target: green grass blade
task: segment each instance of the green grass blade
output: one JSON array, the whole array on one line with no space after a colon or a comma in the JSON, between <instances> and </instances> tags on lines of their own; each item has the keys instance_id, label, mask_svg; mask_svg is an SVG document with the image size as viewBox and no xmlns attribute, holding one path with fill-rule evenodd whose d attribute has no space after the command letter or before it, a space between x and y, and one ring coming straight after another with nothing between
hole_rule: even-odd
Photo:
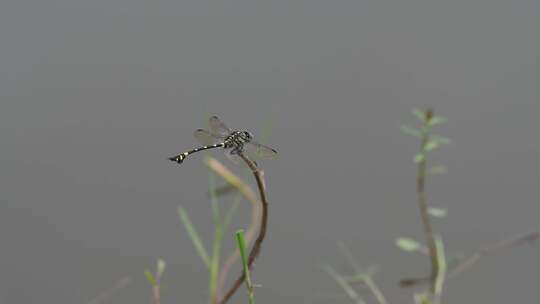
<instances>
[{"instance_id":1,"label":"green grass blade","mask_svg":"<svg viewBox=\"0 0 540 304\"><path fill-rule=\"evenodd\" d=\"M210 266L210 259L206 249L200 237L192 223L187 213L183 207L179 206L178 209L178 213L181 221L185 227L192 242L198 254L207 268L211 267Z\"/></svg>"},{"instance_id":2,"label":"green grass blade","mask_svg":"<svg viewBox=\"0 0 540 304\"><path fill-rule=\"evenodd\" d=\"M216 189L215 175L213 171L209 169L209 187L212 210L212 215L214 227L214 237L212 247L212 256L210 262L210 266L209 270L210 274L209 289L211 303L217 303L218 283L220 267L221 251L224 229L221 219L219 203L217 198Z\"/></svg>"},{"instance_id":3,"label":"green grass blade","mask_svg":"<svg viewBox=\"0 0 540 304\"><path fill-rule=\"evenodd\" d=\"M249 301L250 304L255 304L254 300L253 285L251 278L250 271L248 264L248 260L247 253L246 244L244 236L244 230L237 230L236 235L237 243L241 258L243 268L246 280L245 278L247 290Z\"/></svg>"},{"instance_id":4,"label":"green grass blade","mask_svg":"<svg viewBox=\"0 0 540 304\"><path fill-rule=\"evenodd\" d=\"M340 241L338 243L338 247L355 272L355 274L359 274L363 272L363 270L358 263L354 257L351 251L347 245L344 242Z\"/></svg>"},{"instance_id":5,"label":"green grass blade","mask_svg":"<svg viewBox=\"0 0 540 304\"><path fill-rule=\"evenodd\" d=\"M210 276L209 287L209 291L211 299L211 303L217 303L217 293L219 273L222 239L223 241L223 230L221 224L215 224L214 238L212 248L212 257L211 257L209 270Z\"/></svg>"},{"instance_id":6,"label":"green grass blade","mask_svg":"<svg viewBox=\"0 0 540 304\"><path fill-rule=\"evenodd\" d=\"M326 264L323 268L324 271L328 273L345 292L352 301L356 304L366 304L366 303L358 294L347 281L344 277L338 274L331 266L327 265Z\"/></svg>"}]
</instances>

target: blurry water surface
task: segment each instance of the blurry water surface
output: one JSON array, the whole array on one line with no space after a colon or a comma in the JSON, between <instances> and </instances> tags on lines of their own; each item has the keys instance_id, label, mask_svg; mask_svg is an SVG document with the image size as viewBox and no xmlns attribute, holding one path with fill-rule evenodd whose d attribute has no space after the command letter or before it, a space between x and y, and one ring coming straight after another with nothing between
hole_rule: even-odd
<instances>
[{"instance_id":1,"label":"blurry water surface","mask_svg":"<svg viewBox=\"0 0 540 304\"><path fill-rule=\"evenodd\" d=\"M127 275L133 282L110 299L112 303L149 303L150 293L142 273L161 256L168 261L163 303L206 303L207 279L205 271L176 215L176 207L183 204L206 239L211 237L210 205L207 198L208 172L197 156L179 167L165 158L193 146L192 131L203 126L208 114L218 114L234 128L247 128L259 135L268 125L272 129L265 142L279 149L280 160L260 162L265 170L271 207L269 233L255 271L257 283L264 285L255 294L261 303L350 303L335 284L319 267L328 262L344 272L347 267L336 246L337 239L348 243L362 265L380 264L379 282L393 303L412 303L410 296L395 285L400 277L425 274L428 264L425 258L400 252L393 244L395 236L423 237L415 202L413 156L419 143L399 133L400 123L415 124L410 108L431 106L451 120L438 131L452 138L454 143L433 154L433 162L448 165L450 174L434 178L427 183L431 204L448 207L450 216L435 223L446 239L448 253L469 252L485 244L539 225L538 183L539 179L540 49L540 2L531 0L408 1L327 1L163 0L153 1L9 0L0 2L0 241L0 303L86 303ZM532 302L536 299L539 249L523 247L484 259L470 272L449 284L445 297L449 303L501 303ZM248 207L237 215L234 229L248 224ZM235 245L232 235L226 241L226 249Z\"/></svg>"}]
</instances>

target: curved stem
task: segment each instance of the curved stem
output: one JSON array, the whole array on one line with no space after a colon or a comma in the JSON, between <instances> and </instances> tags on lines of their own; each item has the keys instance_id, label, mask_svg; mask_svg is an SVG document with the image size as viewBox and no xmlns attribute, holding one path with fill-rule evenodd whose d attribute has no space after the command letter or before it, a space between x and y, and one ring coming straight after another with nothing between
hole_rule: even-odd
<instances>
[{"instance_id":1,"label":"curved stem","mask_svg":"<svg viewBox=\"0 0 540 304\"><path fill-rule=\"evenodd\" d=\"M253 269L253 263L259 254L267 232L268 214L268 203L266 198L265 185L262 171L259 170L254 162L242 154L238 154L251 170L256 181L260 196L261 210L261 220L259 233L250 252L248 260L248 265L249 269ZM229 290L225 294L223 298L217 303L221 304L225 304L236 292L245 280L245 275L243 272L235 281Z\"/></svg>"},{"instance_id":2,"label":"curved stem","mask_svg":"<svg viewBox=\"0 0 540 304\"><path fill-rule=\"evenodd\" d=\"M431 272L430 276L431 280L431 292L434 293L438 266L437 259L437 250L433 230L428 212L428 206L425 189L427 170L427 164L426 160L427 156L427 145L430 139L430 121L433 116L433 109L429 109L425 111L424 124L422 130L422 134L420 150L420 154L422 157L418 163L417 170L417 196L419 209L430 257L431 265Z\"/></svg>"}]
</instances>

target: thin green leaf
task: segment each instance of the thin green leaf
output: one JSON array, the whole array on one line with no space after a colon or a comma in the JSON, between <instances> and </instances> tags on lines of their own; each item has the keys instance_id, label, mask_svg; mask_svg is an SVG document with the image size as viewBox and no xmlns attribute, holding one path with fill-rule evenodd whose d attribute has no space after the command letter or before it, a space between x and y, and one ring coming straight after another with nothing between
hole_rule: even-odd
<instances>
[{"instance_id":1,"label":"thin green leaf","mask_svg":"<svg viewBox=\"0 0 540 304\"><path fill-rule=\"evenodd\" d=\"M431 139L432 141L436 141L439 144L449 144L451 143L451 139L449 138L437 135L432 135Z\"/></svg>"},{"instance_id":2,"label":"thin green leaf","mask_svg":"<svg viewBox=\"0 0 540 304\"><path fill-rule=\"evenodd\" d=\"M442 208L438 208L430 207L428 209L429 216L430 215L434 217L438 217L441 218L446 216L447 214L447 210Z\"/></svg>"},{"instance_id":3,"label":"thin green leaf","mask_svg":"<svg viewBox=\"0 0 540 304\"><path fill-rule=\"evenodd\" d=\"M419 163L425 160L425 154L421 153L415 155L414 160L415 163Z\"/></svg>"},{"instance_id":4,"label":"thin green leaf","mask_svg":"<svg viewBox=\"0 0 540 304\"><path fill-rule=\"evenodd\" d=\"M427 142L424 148L425 151L428 152L429 152L439 147L439 142L438 142L434 140L431 140Z\"/></svg>"},{"instance_id":5,"label":"thin green leaf","mask_svg":"<svg viewBox=\"0 0 540 304\"><path fill-rule=\"evenodd\" d=\"M166 262L162 259L158 259L157 264L157 270L156 275L157 277L161 277L163 274L165 270L166 266Z\"/></svg>"},{"instance_id":6,"label":"thin green leaf","mask_svg":"<svg viewBox=\"0 0 540 304\"><path fill-rule=\"evenodd\" d=\"M448 168L444 166L434 166L430 168L429 173L433 175L444 174L448 173Z\"/></svg>"},{"instance_id":7,"label":"thin green leaf","mask_svg":"<svg viewBox=\"0 0 540 304\"><path fill-rule=\"evenodd\" d=\"M408 252L418 251L421 247L421 245L416 241L412 239L408 238L397 238L396 241L396 245L401 249Z\"/></svg>"},{"instance_id":8,"label":"thin green leaf","mask_svg":"<svg viewBox=\"0 0 540 304\"><path fill-rule=\"evenodd\" d=\"M445 117L439 116L435 116L430 119L429 124L432 126L434 126L438 124L442 124L447 122L449 120Z\"/></svg>"},{"instance_id":9,"label":"thin green leaf","mask_svg":"<svg viewBox=\"0 0 540 304\"><path fill-rule=\"evenodd\" d=\"M210 266L210 259L206 249L203 244L202 240L199 236L188 215L184 208L180 206L178 209L178 213L181 220L186 229L191 240L198 254L208 269Z\"/></svg>"},{"instance_id":10,"label":"thin green leaf","mask_svg":"<svg viewBox=\"0 0 540 304\"><path fill-rule=\"evenodd\" d=\"M154 276L149 270L145 270L144 273L148 282L153 286L157 286L157 281Z\"/></svg>"},{"instance_id":11,"label":"thin green leaf","mask_svg":"<svg viewBox=\"0 0 540 304\"><path fill-rule=\"evenodd\" d=\"M425 112L416 108L414 108L413 107L412 112L421 122L425 122L426 116Z\"/></svg>"},{"instance_id":12,"label":"thin green leaf","mask_svg":"<svg viewBox=\"0 0 540 304\"><path fill-rule=\"evenodd\" d=\"M401 132L402 132L405 134L410 135L416 137L421 137L421 132L418 130L412 127L405 125L401 125L400 128Z\"/></svg>"}]
</instances>

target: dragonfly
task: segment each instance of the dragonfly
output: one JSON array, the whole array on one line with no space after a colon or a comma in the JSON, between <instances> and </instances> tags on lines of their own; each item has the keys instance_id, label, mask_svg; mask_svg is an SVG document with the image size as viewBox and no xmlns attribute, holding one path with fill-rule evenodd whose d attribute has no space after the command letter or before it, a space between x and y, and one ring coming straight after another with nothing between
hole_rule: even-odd
<instances>
[{"instance_id":1,"label":"dragonfly","mask_svg":"<svg viewBox=\"0 0 540 304\"><path fill-rule=\"evenodd\" d=\"M208 121L209 130L198 129L194 132L194 136L203 146L198 147L174 156L168 159L181 165L188 156L198 152L211 149L222 148L229 159L238 164L241 159L241 155L245 157L247 153L254 152L256 156L265 159L273 159L277 157L277 151L272 148L254 141L252 133L248 131L243 131L233 130L228 127L216 116L211 116Z\"/></svg>"}]
</instances>

